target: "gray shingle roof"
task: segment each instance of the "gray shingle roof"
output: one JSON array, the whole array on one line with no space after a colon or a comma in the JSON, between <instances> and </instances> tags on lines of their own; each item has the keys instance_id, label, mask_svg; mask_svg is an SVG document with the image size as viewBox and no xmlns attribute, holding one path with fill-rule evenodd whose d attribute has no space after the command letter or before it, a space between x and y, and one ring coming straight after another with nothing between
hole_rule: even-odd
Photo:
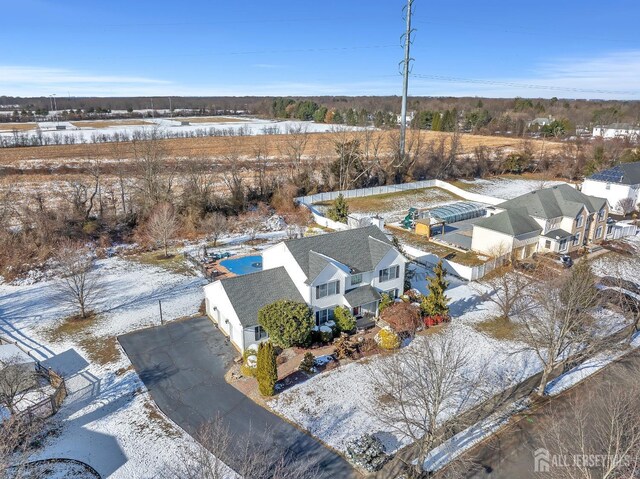
<instances>
[{"instance_id":1,"label":"gray shingle roof","mask_svg":"<svg viewBox=\"0 0 640 479\"><path fill-rule=\"evenodd\" d=\"M278 300L284 299L304 302L304 298L300 294L283 266L262 271L220 280L224 289L236 312L241 323L244 327L257 325L257 315L259 309Z\"/></svg>"},{"instance_id":2,"label":"gray shingle roof","mask_svg":"<svg viewBox=\"0 0 640 479\"><path fill-rule=\"evenodd\" d=\"M381 295L376 289L369 285L365 285L346 292L344 296L346 300L351 307L355 307L364 305L381 299Z\"/></svg>"},{"instance_id":3,"label":"gray shingle roof","mask_svg":"<svg viewBox=\"0 0 640 479\"><path fill-rule=\"evenodd\" d=\"M528 214L526 208L513 208L477 221L474 225L509 235L514 237L530 233L540 233L542 230L541 226Z\"/></svg>"},{"instance_id":4,"label":"gray shingle roof","mask_svg":"<svg viewBox=\"0 0 640 479\"><path fill-rule=\"evenodd\" d=\"M567 230L560 229L556 229L548 232L544 235L543 236L553 239L561 239L568 238L573 236L572 233L565 231Z\"/></svg>"},{"instance_id":5,"label":"gray shingle roof","mask_svg":"<svg viewBox=\"0 0 640 479\"><path fill-rule=\"evenodd\" d=\"M349 267L354 273L372 271L393 246L384 233L377 226L368 226L366 227L290 240L285 241L285 244L307 277L311 281L323 270L327 260L320 255L329 257Z\"/></svg>"},{"instance_id":6,"label":"gray shingle roof","mask_svg":"<svg viewBox=\"0 0 640 479\"><path fill-rule=\"evenodd\" d=\"M562 217L576 217L584 205L590 213L600 210L606 203L605 199L588 196L568 185L563 184L536 191L531 192L499 204L498 207L507 210L525 208L530 216L546 219Z\"/></svg>"},{"instance_id":7,"label":"gray shingle roof","mask_svg":"<svg viewBox=\"0 0 640 479\"><path fill-rule=\"evenodd\" d=\"M635 185L640 184L640 162L634 162L632 163L624 163L591 175L588 179L596 181L629 185Z\"/></svg>"}]
</instances>

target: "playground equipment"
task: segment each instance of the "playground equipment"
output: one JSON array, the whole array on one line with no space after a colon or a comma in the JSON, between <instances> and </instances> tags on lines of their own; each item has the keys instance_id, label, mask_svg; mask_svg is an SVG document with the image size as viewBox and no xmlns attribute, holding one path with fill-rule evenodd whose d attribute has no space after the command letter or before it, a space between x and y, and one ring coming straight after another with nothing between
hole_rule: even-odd
<instances>
[{"instance_id":1,"label":"playground equipment","mask_svg":"<svg viewBox=\"0 0 640 479\"><path fill-rule=\"evenodd\" d=\"M415 228L415 222L419 217L419 210L416 208L411 207L408 212L401 224L405 229L409 229L410 230Z\"/></svg>"}]
</instances>

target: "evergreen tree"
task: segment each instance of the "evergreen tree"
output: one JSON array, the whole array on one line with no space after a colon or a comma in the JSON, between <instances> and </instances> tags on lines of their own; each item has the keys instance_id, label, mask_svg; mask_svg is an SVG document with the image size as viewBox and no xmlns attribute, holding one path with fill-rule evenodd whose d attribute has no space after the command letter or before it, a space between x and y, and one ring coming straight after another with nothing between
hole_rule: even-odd
<instances>
[{"instance_id":1,"label":"evergreen tree","mask_svg":"<svg viewBox=\"0 0 640 479\"><path fill-rule=\"evenodd\" d=\"M334 115L333 116L333 123L338 124L343 124L344 122L344 120L342 114L341 115L340 111L335 111Z\"/></svg>"},{"instance_id":2,"label":"evergreen tree","mask_svg":"<svg viewBox=\"0 0 640 479\"><path fill-rule=\"evenodd\" d=\"M314 113L313 118L316 123L324 123L328 111L326 107L322 106Z\"/></svg>"},{"instance_id":3,"label":"evergreen tree","mask_svg":"<svg viewBox=\"0 0 640 479\"><path fill-rule=\"evenodd\" d=\"M339 193L339 196L335 199L333 204L327 212L327 215L331 220L339 222L346 223L348 216L349 212L348 205L343 195Z\"/></svg>"},{"instance_id":4,"label":"evergreen tree","mask_svg":"<svg viewBox=\"0 0 640 479\"><path fill-rule=\"evenodd\" d=\"M442 118L440 113L438 112L434 112L432 120L432 124L431 127L432 131L441 131L441 122Z\"/></svg>"},{"instance_id":5,"label":"evergreen tree","mask_svg":"<svg viewBox=\"0 0 640 479\"><path fill-rule=\"evenodd\" d=\"M256 380L257 378L260 393L264 396L272 396L275 392L275 386L277 382L277 370L276 355L272 343L268 341L259 344L257 357L257 361Z\"/></svg>"},{"instance_id":6,"label":"evergreen tree","mask_svg":"<svg viewBox=\"0 0 640 479\"><path fill-rule=\"evenodd\" d=\"M447 316L449 312L449 308L448 304L450 300L445 294L445 291L449 284L449 282L445 279L446 273L443 266L442 260L440 260L434 269L434 276L427 278L429 284L428 287L428 293L424 298L421 304L421 310L425 316L435 316L439 315L443 316Z\"/></svg>"}]
</instances>

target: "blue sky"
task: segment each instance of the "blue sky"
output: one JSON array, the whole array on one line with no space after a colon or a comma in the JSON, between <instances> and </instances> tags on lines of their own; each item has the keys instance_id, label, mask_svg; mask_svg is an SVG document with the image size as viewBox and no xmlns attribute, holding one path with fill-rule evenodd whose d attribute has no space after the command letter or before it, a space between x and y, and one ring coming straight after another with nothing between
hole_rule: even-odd
<instances>
[{"instance_id":1,"label":"blue sky","mask_svg":"<svg viewBox=\"0 0 640 479\"><path fill-rule=\"evenodd\" d=\"M397 64L402 58L400 38L404 28L402 9L407 0L271 0L238 2L213 0L127 0L91 1L83 0L0 0L3 21L0 33L0 95L96 95L100 96L161 95L396 95L402 90ZM640 38L639 32L640 4L637 0L598 2L593 0L542 2L498 1L479 2L475 0L439 1L415 0L413 63L410 94L436 96L551 97L640 99Z\"/></svg>"}]
</instances>

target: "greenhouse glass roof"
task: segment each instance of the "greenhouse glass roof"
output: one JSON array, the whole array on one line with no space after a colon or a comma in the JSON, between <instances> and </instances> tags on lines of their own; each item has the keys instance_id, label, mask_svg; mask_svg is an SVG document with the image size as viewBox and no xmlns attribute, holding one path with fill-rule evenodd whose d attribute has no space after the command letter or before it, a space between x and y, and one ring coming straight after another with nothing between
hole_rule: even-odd
<instances>
[{"instance_id":1,"label":"greenhouse glass roof","mask_svg":"<svg viewBox=\"0 0 640 479\"><path fill-rule=\"evenodd\" d=\"M425 217L439 220L445 223L454 223L460 221L481 217L486 214L486 205L478 203L466 202L460 202L434 208L427 211Z\"/></svg>"}]
</instances>

